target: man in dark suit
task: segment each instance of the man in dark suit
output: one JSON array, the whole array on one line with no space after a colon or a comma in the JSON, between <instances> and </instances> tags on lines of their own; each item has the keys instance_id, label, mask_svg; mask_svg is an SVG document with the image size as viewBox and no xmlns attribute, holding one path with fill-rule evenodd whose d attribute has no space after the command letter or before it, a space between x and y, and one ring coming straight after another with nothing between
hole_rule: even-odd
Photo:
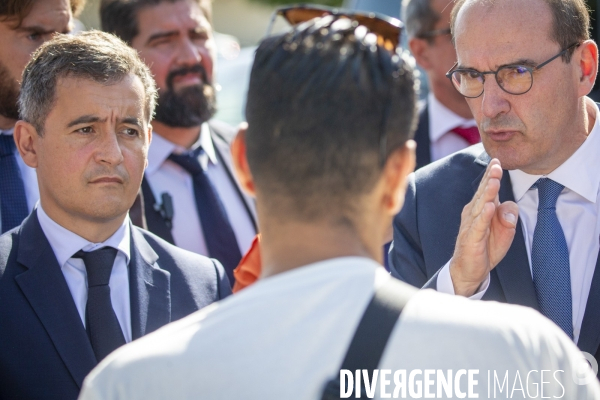
<instances>
[{"instance_id":1,"label":"man in dark suit","mask_svg":"<svg viewBox=\"0 0 600 400\"><path fill-rule=\"evenodd\" d=\"M225 272L218 262L178 248L129 223L128 211L137 194L147 160L147 151L151 135L149 124L153 112L156 90L150 72L133 49L113 36L98 31L75 36L60 36L42 46L25 70L19 102L22 119L16 123L14 136L23 160L37 171L41 202L23 224L0 237L0 398L37 398L76 399L85 375L112 350L228 295L230 290Z\"/></svg>"},{"instance_id":2,"label":"man in dark suit","mask_svg":"<svg viewBox=\"0 0 600 400\"><path fill-rule=\"evenodd\" d=\"M213 84L213 61L215 57L215 45L212 33L210 0L151 1L147 0L104 0L101 5L101 18L103 30L117 35L137 50L152 72L159 90L159 98L153 126L155 138L149 152L149 163L142 186L143 191L145 220L149 230L182 248L216 258L223 264L230 280L233 284L233 270L249 247L256 232L253 201L240 189L233 173L229 144L237 131L225 124L210 120L215 111L215 90Z\"/></svg>"},{"instance_id":3,"label":"man in dark suit","mask_svg":"<svg viewBox=\"0 0 600 400\"><path fill-rule=\"evenodd\" d=\"M482 134L483 146L475 146L416 172L410 181L405 206L395 219L393 248L390 253L392 274L409 283L478 299L498 300L529 306L539 310L563 329L585 351L600 357L600 270L598 263L600 224L599 174L600 126L598 106L586 96L592 88L596 77L598 52L596 44L588 38L589 16L584 2L579 0L556 2L537 0L523 2L511 0L503 3L458 2L451 18L458 60L450 75L457 90L466 97Z\"/></svg>"},{"instance_id":4,"label":"man in dark suit","mask_svg":"<svg viewBox=\"0 0 600 400\"><path fill-rule=\"evenodd\" d=\"M430 90L427 99L420 105L418 125L414 135L417 146L417 169L480 141L478 131L470 110L463 96L459 95L445 76L446 72L452 67L456 60L456 53L451 41L449 25L453 2L448 0L404 0L404 11L407 33L409 38L408 45L418 65L426 72Z\"/></svg>"},{"instance_id":5,"label":"man in dark suit","mask_svg":"<svg viewBox=\"0 0 600 400\"><path fill-rule=\"evenodd\" d=\"M49 40L54 33L67 33L73 28L72 17L80 12L85 4L85 0L3 0L0 4L0 234L19 225L34 207L39 198L39 195L35 170L27 166L20 157L13 140L13 128L19 117L17 102L22 72L34 51L45 41Z\"/></svg>"}]
</instances>

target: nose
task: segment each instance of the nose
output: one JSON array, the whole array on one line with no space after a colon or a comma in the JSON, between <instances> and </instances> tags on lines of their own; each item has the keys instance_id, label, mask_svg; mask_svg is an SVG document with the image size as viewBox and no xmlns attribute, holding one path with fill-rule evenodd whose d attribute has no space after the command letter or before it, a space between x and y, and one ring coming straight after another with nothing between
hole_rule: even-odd
<instances>
[{"instance_id":1,"label":"nose","mask_svg":"<svg viewBox=\"0 0 600 400\"><path fill-rule=\"evenodd\" d=\"M96 153L96 161L101 164L110 165L115 166L120 164L124 161L122 150L118 138L117 134L114 132L108 132L98 139L99 140Z\"/></svg>"},{"instance_id":2,"label":"nose","mask_svg":"<svg viewBox=\"0 0 600 400\"><path fill-rule=\"evenodd\" d=\"M189 38L185 38L180 44L177 59L178 64L183 65L196 65L202 61L202 57L201 53L199 49Z\"/></svg>"},{"instance_id":3,"label":"nose","mask_svg":"<svg viewBox=\"0 0 600 400\"><path fill-rule=\"evenodd\" d=\"M481 104L481 109L484 116L491 119L501 114L509 113L510 107L510 103L506 97L511 96L502 89L492 75L487 75L484 84L484 91L480 98Z\"/></svg>"}]
</instances>

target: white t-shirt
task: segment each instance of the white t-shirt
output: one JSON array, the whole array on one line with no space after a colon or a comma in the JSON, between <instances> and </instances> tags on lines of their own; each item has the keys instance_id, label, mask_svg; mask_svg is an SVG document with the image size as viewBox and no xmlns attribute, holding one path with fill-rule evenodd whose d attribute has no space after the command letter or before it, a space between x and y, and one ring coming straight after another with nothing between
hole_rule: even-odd
<instances>
[{"instance_id":1,"label":"white t-shirt","mask_svg":"<svg viewBox=\"0 0 600 400\"><path fill-rule=\"evenodd\" d=\"M376 287L390 277L378 264L366 258L346 257L316 263L262 280L237 294L129 344L110 355L86 378L80 400L143 399L319 399L324 385L328 379L340 376L339 368L358 323ZM600 386L593 375L588 385L577 385L572 378L573 368L582 364L581 353L561 330L534 310L518 306L475 301L425 290L417 293L405 308L382 357L379 371L390 370L386 392L393 396L395 372L405 370L406 398L417 398L418 382L421 381L421 395L425 398L425 370L451 370L452 380L459 374L460 393L467 393L468 370L479 370L477 374L472 371L473 391L481 398L488 398L488 370L493 384L495 376L503 388L496 387L496 398L519 398L529 372L529 394L534 395L532 384L540 381L540 375L529 371L551 370L544 377L544 396L561 396L565 399L600 399ZM511 393L518 376L522 383ZM435 394L437 385L426 387ZM410 374L414 374L412 386L408 382ZM381 394L379 386L375 392L378 398ZM436 375L426 377L436 381Z\"/></svg>"}]
</instances>

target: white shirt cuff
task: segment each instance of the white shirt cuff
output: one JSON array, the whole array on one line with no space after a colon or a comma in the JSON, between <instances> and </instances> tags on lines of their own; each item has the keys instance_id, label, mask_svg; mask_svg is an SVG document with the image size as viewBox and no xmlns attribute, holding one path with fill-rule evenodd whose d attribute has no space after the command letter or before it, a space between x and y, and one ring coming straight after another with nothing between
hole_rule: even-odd
<instances>
[{"instance_id":1,"label":"white shirt cuff","mask_svg":"<svg viewBox=\"0 0 600 400\"><path fill-rule=\"evenodd\" d=\"M455 295L453 284L449 268L450 266L451 258L444 266L440 271L437 277L436 286L438 292ZM468 298L475 300L480 300L488 289L490 281L490 275L489 272L485 279L481 284L475 294L474 294Z\"/></svg>"}]
</instances>

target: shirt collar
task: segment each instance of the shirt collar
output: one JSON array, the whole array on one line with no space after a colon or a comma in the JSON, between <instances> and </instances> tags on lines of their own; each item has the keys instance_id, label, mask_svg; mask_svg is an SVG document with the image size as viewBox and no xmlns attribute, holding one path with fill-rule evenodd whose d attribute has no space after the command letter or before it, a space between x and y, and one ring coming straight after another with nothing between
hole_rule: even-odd
<instances>
[{"instance_id":1,"label":"shirt collar","mask_svg":"<svg viewBox=\"0 0 600 400\"><path fill-rule=\"evenodd\" d=\"M428 95L428 103L429 133L431 142L435 142L448 132L457 127L469 127L476 126L475 120L464 118L456 114L445 106L430 92Z\"/></svg>"},{"instance_id":2,"label":"shirt collar","mask_svg":"<svg viewBox=\"0 0 600 400\"><path fill-rule=\"evenodd\" d=\"M116 249L126 257L126 262L128 265L130 258L130 220L128 214L121 225L113 235L105 241L101 243L93 243L85 239L63 227L51 219L44 211L40 203L37 208L37 214L40 225L53 250L61 269L73 255L80 250L91 251L108 246Z\"/></svg>"},{"instance_id":3,"label":"shirt collar","mask_svg":"<svg viewBox=\"0 0 600 400\"><path fill-rule=\"evenodd\" d=\"M14 130L14 126L13 128L6 130L4 130L0 129L0 135L13 135Z\"/></svg>"},{"instance_id":4,"label":"shirt collar","mask_svg":"<svg viewBox=\"0 0 600 400\"><path fill-rule=\"evenodd\" d=\"M598 171L600 171L600 159L597 154L600 148L600 111L594 102L594 108L596 112L596 120L594 126L586 139L580 147L561 165L545 177L551 179L576 193L592 203L596 203L600 181ZM515 200L518 202L538 179L543 175L531 175L519 170L509 170Z\"/></svg>"},{"instance_id":5,"label":"shirt collar","mask_svg":"<svg viewBox=\"0 0 600 400\"><path fill-rule=\"evenodd\" d=\"M161 136L154 131L148 154L148 165L146 171L147 174L151 175L158 170L167 159L171 153L183 153L190 150L193 150L201 146L208 157L208 161L215 165L218 163L214 146L210 132L210 128L206 122L201 125L200 135L197 141L193 144L189 150L175 144Z\"/></svg>"}]
</instances>

